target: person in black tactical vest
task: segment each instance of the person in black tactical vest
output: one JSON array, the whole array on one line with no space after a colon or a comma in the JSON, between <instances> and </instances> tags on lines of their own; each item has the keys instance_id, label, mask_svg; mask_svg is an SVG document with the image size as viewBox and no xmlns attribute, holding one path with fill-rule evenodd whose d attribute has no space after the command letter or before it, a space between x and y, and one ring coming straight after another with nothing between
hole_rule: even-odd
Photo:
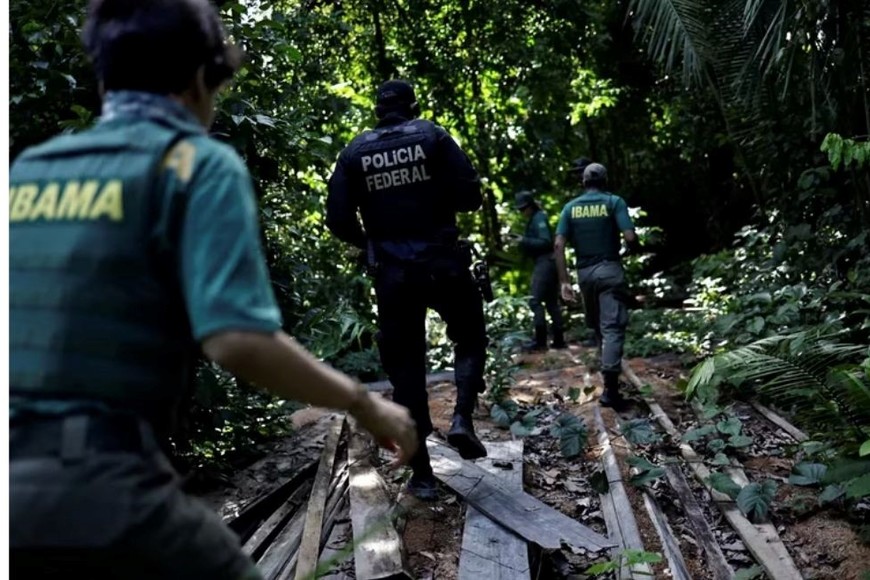
<instances>
[{"instance_id":1,"label":"person in black tactical vest","mask_svg":"<svg viewBox=\"0 0 870 580\"><path fill-rule=\"evenodd\" d=\"M380 360L394 387L393 399L411 410L421 443L432 431L426 387L426 343L425 320L427 308L433 308L447 324L447 335L454 343L457 395L453 420L446 439L466 460L486 456L486 450L475 434L471 420L478 394L486 389L483 376L488 342L481 297L469 270L471 256L458 245L457 212L473 212L482 206L479 176L464 152L444 129L419 117L419 107L411 84L401 80L389 80L378 88L375 112L380 122L352 140L339 156L328 186L326 224L338 238L365 251L374 270L374 285L377 298ZM425 444L421 444L418 454L409 462L413 472L408 484L409 492L421 499L435 499L438 491Z\"/></svg>"},{"instance_id":2,"label":"person in black tactical vest","mask_svg":"<svg viewBox=\"0 0 870 580\"><path fill-rule=\"evenodd\" d=\"M186 495L162 448L173 427L170 418L191 384L196 349L234 375L285 398L347 411L384 446L399 451L398 465L413 456L419 443L409 411L367 391L353 379L317 360L284 332L259 240L256 203L250 176L237 152L206 135L213 119L216 94L240 66L240 53L226 42L217 11L207 0L93 0L89 6L82 38L96 69L103 98L102 116L96 126L76 134L57 137L23 151L10 168L10 556L12 578L169 579L253 580L263 578L233 533L209 507Z\"/></svg>"},{"instance_id":3,"label":"person in black tactical vest","mask_svg":"<svg viewBox=\"0 0 870 580\"><path fill-rule=\"evenodd\" d=\"M531 283L531 296L529 304L533 314L534 340L524 346L528 351L547 351L548 327L545 312L549 314L552 326L553 348L561 349L567 346L564 340L562 315L559 300L559 281L553 253L554 241L552 231L546 214L536 202L532 193L523 190L515 195L515 206L527 219L524 234L516 238L520 251L534 262Z\"/></svg>"},{"instance_id":4,"label":"person in black tactical vest","mask_svg":"<svg viewBox=\"0 0 870 580\"><path fill-rule=\"evenodd\" d=\"M640 247L625 201L621 197L606 191L607 173L603 165L592 163L585 168L583 175L584 193L565 205L561 213L556 232L555 252L563 299L570 302L575 300L568 272L564 248L570 243L575 253L580 287L586 316L598 336L604 391L599 403L604 406L622 409L626 403L619 391L619 380L628 315L627 302L628 292L620 254L621 249L620 234L624 237L631 251L638 251Z\"/></svg>"}]
</instances>

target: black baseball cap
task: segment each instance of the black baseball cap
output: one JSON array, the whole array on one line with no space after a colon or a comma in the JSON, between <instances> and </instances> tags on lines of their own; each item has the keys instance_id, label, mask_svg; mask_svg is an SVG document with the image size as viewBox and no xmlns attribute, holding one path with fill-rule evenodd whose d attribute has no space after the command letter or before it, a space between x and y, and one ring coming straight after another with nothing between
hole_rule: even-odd
<instances>
[{"instance_id":1,"label":"black baseball cap","mask_svg":"<svg viewBox=\"0 0 870 580\"><path fill-rule=\"evenodd\" d=\"M570 166L567 172L578 173L582 175L585 170L592 162L590 159L583 157L576 159L572 161Z\"/></svg>"},{"instance_id":2,"label":"black baseball cap","mask_svg":"<svg viewBox=\"0 0 870 580\"><path fill-rule=\"evenodd\" d=\"M411 84L406 81L397 79L393 79L385 82L378 88L376 100L377 105L387 108L392 108L404 105L410 105L416 101L415 93Z\"/></svg>"}]
</instances>

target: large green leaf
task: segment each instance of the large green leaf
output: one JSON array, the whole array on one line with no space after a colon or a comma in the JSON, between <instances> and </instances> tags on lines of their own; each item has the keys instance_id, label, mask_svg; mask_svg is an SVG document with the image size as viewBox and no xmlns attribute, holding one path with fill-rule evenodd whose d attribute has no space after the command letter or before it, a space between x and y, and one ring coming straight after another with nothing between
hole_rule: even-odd
<instances>
[{"instance_id":1,"label":"large green leaf","mask_svg":"<svg viewBox=\"0 0 870 580\"><path fill-rule=\"evenodd\" d=\"M820 485L827 471L826 465L815 463L802 463L795 466L792 474L788 477L788 482L793 485L804 486Z\"/></svg>"},{"instance_id":2,"label":"large green leaf","mask_svg":"<svg viewBox=\"0 0 870 580\"><path fill-rule=\"evenodd\" d=\"M775 482L771 480L764 480L762 483L755 482L743 487L736 498L736 502L739 508L747 517L756 522L762 521L766 518L770 507L774 499L777 487Z\"/></svg>"}]
</instances>

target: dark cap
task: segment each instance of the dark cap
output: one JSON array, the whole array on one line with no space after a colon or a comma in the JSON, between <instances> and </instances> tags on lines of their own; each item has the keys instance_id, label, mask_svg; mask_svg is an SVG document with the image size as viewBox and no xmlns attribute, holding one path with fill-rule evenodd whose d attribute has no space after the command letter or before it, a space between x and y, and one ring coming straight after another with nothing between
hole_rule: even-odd
<instances>
[{"instance_id":1,"label":"dark cap","mask_svg":"<svg viewBox=\"0 0 870 580\"><path fill-rule=\"evenodd\" d=\"M404 105L410 105L416 101L416 98L413 87L407 81L395 79L384 82L378 89L376 100L377 105L386 108L392 108Z\"/></svg>"},{"instance_id":2,"label":"dark cap","mask_svg":"<svg viewBox=\"0 0 870 580\"><path fill-rule=\"evenodd\" d=\"M520 191L515 196L515 205L516 209L521 210L525 209L525 208L535 204L534 195L529 191Z\"/></svg>"},{"instance_id":3,"label":"dark cap","mask_svg":"<svg viewBox=\"0 0 870 580\"><path fill-rule=\"evenodd\" d=\"M607 176L606 168L602 165L597 163L590 163L585 169L583 173L583 181L586 182L594 181L601 182L606 180Z\"/></svg>"},{"instance_id":4,"label":"dark cap","mask_svg":"<svg viewBox=\"0 0 870 580\"><path fill-rule=\"evenodd\" d=\"M589 166L592 162L589 158L582 157L572 161L571 165L568 170L570 172L574 172L582 175L587 166Z\"/></svg>"}]
</instances>

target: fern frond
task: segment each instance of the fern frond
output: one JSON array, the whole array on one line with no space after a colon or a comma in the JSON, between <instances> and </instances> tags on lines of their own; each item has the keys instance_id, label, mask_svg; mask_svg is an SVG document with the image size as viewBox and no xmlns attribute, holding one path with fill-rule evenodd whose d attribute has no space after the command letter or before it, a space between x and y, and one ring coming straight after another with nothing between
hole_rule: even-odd
<instances>
[{"instance_id":1,"label":"fern frond","mask_svg":"<svg viewBox=\"0 0 870 580\"><path fill-rule=\"evenodd\" d=\"M710 358L695 369L687 387L689 393L699 391L708 385L720 380L726 380L737 387L748 386L779 407L795 409L796 414L808 424L834 432L849 430L866 434L870 428L870 387L864 374L857 371L857 363L868 355L867 345L846 344L830 342L826 335L803 332L786 336L769 337L748 345Z\"/></svg>"}]
</instances>

